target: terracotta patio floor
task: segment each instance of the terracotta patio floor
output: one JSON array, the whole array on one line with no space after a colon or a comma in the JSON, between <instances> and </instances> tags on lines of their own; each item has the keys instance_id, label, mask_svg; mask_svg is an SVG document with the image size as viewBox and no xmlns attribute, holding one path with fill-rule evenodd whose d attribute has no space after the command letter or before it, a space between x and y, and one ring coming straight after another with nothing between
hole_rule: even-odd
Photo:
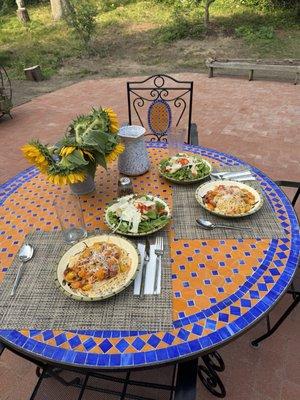
<instances>
[{"instance_id":1,"label":"terracotta patio floor","mask_svg":"<svg viewBox=\"0 0 300 400\"><path fill-rule=\"evenodd\" d=\"M176 78L194 81L193 121L198 124L199 140L201 145L233 154L258 167L274 179L285 179L300 180L300 87L289 83L258 81L250 82L246 80L227 78L208 79L204 74L178 74ZM22 145L31 138L35 137L50 143L54 142L58 139L70 120L78 114L86 112L93 106L112 106L117 112L121 121L126 121L127 117L125 81L129 78L117 78L85 81L36 98L27 103L15 108L12 112L14 119L0 119L0 183L4 182L29 165L23 158L19 150ZM221 374L228 391L227 400L295 400L300 398L300 355L299 341L300 331L299 310L295 310L278 332L257 350L252 349L249 345L250 338L254 338L264 331L263 321L239 339L220 350L226 364L226 371ZM28 400L35 381L34 367L6 351L0 358L0 400ZM198 394L199 399L214 399L200 384ZM273 313L277 315L287 302L286 295ZM53 394L49 392L47 400L61 399L53 387Z\"/></svg>"}]
</instances>

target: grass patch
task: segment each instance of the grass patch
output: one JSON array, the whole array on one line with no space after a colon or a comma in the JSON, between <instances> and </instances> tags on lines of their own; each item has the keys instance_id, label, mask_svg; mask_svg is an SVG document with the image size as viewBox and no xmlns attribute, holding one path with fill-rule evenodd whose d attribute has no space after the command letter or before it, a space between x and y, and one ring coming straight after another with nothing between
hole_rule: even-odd
<instances>
[{"instance_id":1,"label":"grass patch","mask_svg":"<svg viewBox=\"0 0 300 400\"><path fill-rule=\"evenodd\" d=\"M14 12L0 17L0 63L7 67L11 76L20 79L24 79L23 68L40 64L46 77L51 77L64 66L69 63L78 64L78 70L69 71L70 76L83 76L94 73L94 69L87 65L93 58L104 75L116 76L124 73L123 63L140 65L140 71L146 70L150 66L162 70L169 71L199 69L203 68L205 58L212 55L220 57L241 58L246 55L250 58L300 58L300 29L292 10L274 11L260 11L238 4L233 0L216 1L211 8L211 28L208 32L203 29L201 9L181 10L176 9L170 4L163 4L153 0L116 0L110 2L106 1L105 6L99 9L96 33L92 43L93 53L89 54L75 36L71 29L62 21L54 23L51 18L50 7L46 4L28 8L31 19L31 23L24 27L18 20ZM184 39L186 47L180 45ZM226 40L226 46L222 45Z\"/></svg>"}]
</instances>

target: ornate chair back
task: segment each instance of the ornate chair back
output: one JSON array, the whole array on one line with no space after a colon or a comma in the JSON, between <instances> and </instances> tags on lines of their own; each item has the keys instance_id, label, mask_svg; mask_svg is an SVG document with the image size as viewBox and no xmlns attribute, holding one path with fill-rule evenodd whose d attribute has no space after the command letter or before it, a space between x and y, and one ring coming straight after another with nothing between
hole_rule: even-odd
<instances>
[{"instance_id":1,"label":"ornate chair back","mask_svg":"<svg viewBox=\"0 0 300 400\"><path fill-rule=\"evenodd\" d=\"M167 141L167 134L171 127L175 127L186 128L187 134L187 142L190 143L191 133L192 100L193 94L193 81L180 81L168 75L161 74L151 76L144 80L136 82L127 82L128 111L129 115L128 122L131 125L136 123L145 127L147 131L146 136L150 136L150 140Z\"/></svg>"}]
</instances>

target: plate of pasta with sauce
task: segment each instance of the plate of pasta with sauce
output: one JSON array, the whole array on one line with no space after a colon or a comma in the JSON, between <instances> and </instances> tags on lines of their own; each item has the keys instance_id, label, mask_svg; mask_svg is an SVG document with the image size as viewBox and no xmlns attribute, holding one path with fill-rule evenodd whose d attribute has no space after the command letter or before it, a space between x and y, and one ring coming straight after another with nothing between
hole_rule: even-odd
<instances>
[{"instance_id":1,"label":"plate of pasta with sauce","mask_svg":"<svg viewBox=\"0 0 300 400\"><path fill-rule=\"evenodd\" d=\"M246 184L229 180L220 181L210 181L198 187L195 194L196 199L201 206L211 213L224 217L230 217L234 218L248 216L258 211L263 206L263 199L260 193L252 187Z\"/></svg>"},{"instance_id":2,"label":"plate of pasta with sauce","mask_svg":"<svg viewBox=\"0 0 300 400\"><path fill-rule=\"evenodd\" d=\"M133 282L140 267L140 255L135 245L130 241L119 236L106 234L92 237L85 239L71 247L61 258L55 270L55 281L57 285L63 292L63 293L76 300L85 301L97 301L105 299L115 295L123 290Z\"/></svg>"}]
</instances>

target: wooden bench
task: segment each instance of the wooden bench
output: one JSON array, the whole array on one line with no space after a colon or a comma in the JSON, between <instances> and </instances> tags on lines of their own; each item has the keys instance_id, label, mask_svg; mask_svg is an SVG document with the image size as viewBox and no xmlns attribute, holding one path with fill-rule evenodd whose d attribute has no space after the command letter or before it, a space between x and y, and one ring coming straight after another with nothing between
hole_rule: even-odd
<instances>
[{"instance_id":1,"label":"wooden bench","mask_svg":"<svg viewBox=\"0 0 300 400\"><path fill-rule=\"evenodd\" d=\"M215 68L228 69L245 70L249 71L249 81L252 81L254 76L254 71L281 72L295 73L295 77L294 84L296 85L298 82L300 74L300 60L287 60L279 61L249 60L251 59L244 60L214 59L209 59L206 61L206 65L209 69L209 78L213 77Z\"/></svg>"}]
</instances>

